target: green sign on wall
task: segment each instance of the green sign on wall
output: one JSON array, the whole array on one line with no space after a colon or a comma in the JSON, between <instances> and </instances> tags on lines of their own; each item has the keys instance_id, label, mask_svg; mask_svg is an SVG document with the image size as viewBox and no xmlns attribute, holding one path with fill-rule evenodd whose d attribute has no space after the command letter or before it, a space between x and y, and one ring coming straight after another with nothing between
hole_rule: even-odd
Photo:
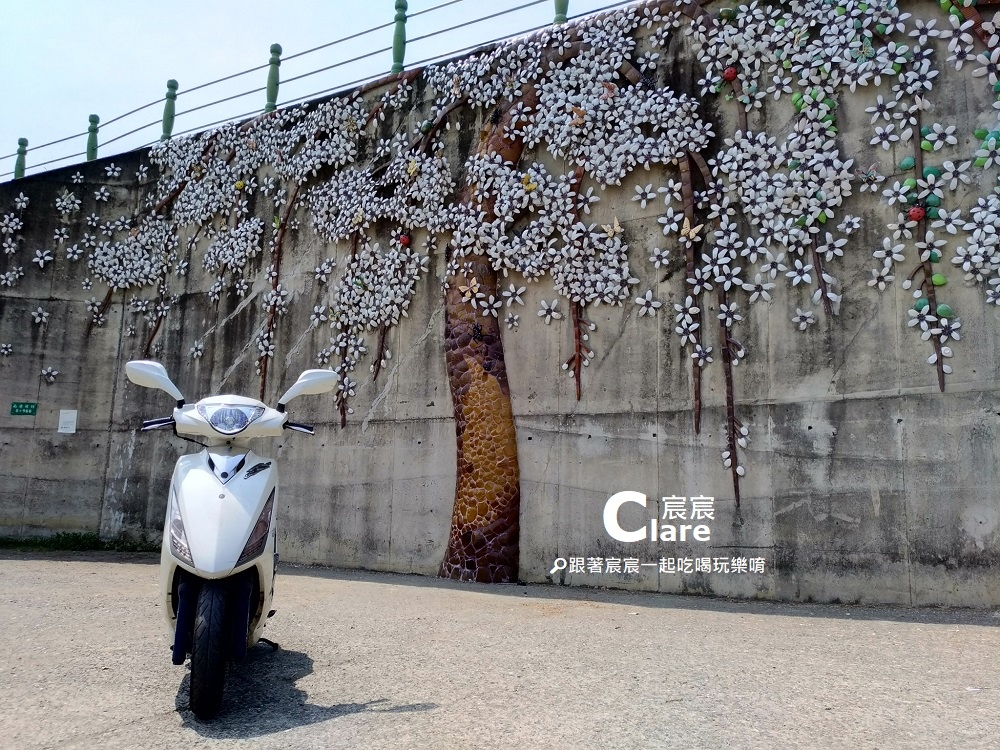
<instances>
[{"instance_id":1,"label":"green sign on wall","mask_svg":"<svg viewBox=\"0 0 1000 750\"><path fill-rule=\"evenodd\" d=\"M33 402L12 402L10 413L12 415L27 415L31 416L36 415L37 409L37 403Z\"/></svg>"}]
</instances>

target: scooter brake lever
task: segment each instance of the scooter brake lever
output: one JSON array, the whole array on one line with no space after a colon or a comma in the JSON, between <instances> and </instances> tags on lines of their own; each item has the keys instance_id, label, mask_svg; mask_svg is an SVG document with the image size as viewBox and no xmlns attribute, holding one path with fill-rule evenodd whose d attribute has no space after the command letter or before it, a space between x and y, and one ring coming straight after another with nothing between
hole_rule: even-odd
<instances>
[{"instance_id":1,"label":"scooter brake lever","mask_svg":"<svg viewBox=\"0 0 1000 750\"><path fill-rule=\"evenodd\" d=\"M152 420L147 420L142 423L142 427L140 431L146 431L168 427L172 427L175 425L175 421L173 417L166 417Z\"/></svg>"}]
</instances>

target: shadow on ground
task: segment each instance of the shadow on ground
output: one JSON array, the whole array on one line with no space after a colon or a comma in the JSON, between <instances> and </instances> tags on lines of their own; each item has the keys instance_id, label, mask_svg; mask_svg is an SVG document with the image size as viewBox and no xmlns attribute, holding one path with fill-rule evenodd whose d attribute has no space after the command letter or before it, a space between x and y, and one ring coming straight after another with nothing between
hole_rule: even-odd
<instances>
[{"instance_id":1,"label":"shadow on ground","mask_svg":"<svg viewBox=\"0 0 1000 750\"><path fill-rule=\"evenodd\" d=\"M219 739L239 739L256 737L319 723L357 713L403 713L434 710L438 704L423 703L392 706L384 699L360 703L347 703L325 706L310 705L306 693L295 686L295 682L313 672L313 660L305 653L281 649L274 651L268 646L260 644L251 651L243 662L231 665L227 680L222 712L212 721L200 721L189 709L190 673L186 674L179 687L176 699L176 709L183 719L183 725L208 738Z\"/></svg>"}]
</instances>

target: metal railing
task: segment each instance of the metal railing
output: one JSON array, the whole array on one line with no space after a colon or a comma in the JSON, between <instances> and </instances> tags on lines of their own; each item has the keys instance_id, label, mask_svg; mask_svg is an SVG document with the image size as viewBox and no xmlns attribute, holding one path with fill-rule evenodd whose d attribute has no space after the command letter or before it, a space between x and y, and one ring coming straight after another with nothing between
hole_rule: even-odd
<instances>
[{"instance_id":1,"label":"metal railing","mask_svg":"<svg viewBox=\"0 0 1000 750\"><path fill-rule=\"evenodd\" d=\"M271 45L268 63L203 83L182 92L176 79L167 80L166 95L101 123L98 114L90 114L88 130L29 148L28 138L19 138L17 151L0 157L0 170L7 166L9 171L0 172L0 180L23 177L27 169L35 170L66 162L78 162L83 156L88 162L97 158L99 147L106 151L108 146L141 132L159 126L159 135L128 151L145 148L163 140L204 130L226 122L242 120L261 112L259 107L238 115L230 115L212 122L203 122L174 134L175 120L225 103L265 93L264 112L346 90L381 77L383 72L348 81L278 103L280 83L288 84L389 53L393 56L390 73L403 72L407 41L406 20L433 13L468 0L445 0L429 8L408 15L408 0L394 0L395 16L391 21L282 58L283 48L278 44ZM392 45L376 49L282 80L280 76L280 64L392 27ZM267 69L266 84L185 109L178 109L178 98ZM428 40L537 6L551 0L527 0L516 6L478 17L471 21L447 27L409 39L410 44ZM536 25L517 32L427 57L409 64L415 67L454 57L513 36L519 36L545 27ZM162 107L162 115L99 143L99 136L108 129L154 107ZM85 140L86 150L28 165L28 156L64 143ZM553 24L566 23L569 0L554 0L555 11ZM632 0L621 0L588 11L598 12L628 4Z\"/></svg>"}]
</instances>

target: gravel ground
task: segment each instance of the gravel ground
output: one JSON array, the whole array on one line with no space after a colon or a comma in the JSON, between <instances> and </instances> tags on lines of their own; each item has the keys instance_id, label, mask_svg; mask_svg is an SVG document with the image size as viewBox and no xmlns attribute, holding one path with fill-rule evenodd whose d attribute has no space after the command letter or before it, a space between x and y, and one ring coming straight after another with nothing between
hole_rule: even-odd
<instances>
[{"instance_id":1,"label":"gravel ground","mask_svg":"<svg viewBox=\"0 0 1000 750\"><path fill-rule=\"evenodd\" d=\"M150 556L78 553L35 555L0 551L0 628L7 651L0 663L0 748L331 748L629 748L851 748L997 748L1000 734L1000 620L994 612L753 603L555 587L465 585L419 577L284 566L279 574L274 621L267 634L282 645L278 653L262 645L230 673L223 714L210 724L197 721L187 709L187 667L172 667L157 594L157 560Z\"/></svg>"}]
</instances>

